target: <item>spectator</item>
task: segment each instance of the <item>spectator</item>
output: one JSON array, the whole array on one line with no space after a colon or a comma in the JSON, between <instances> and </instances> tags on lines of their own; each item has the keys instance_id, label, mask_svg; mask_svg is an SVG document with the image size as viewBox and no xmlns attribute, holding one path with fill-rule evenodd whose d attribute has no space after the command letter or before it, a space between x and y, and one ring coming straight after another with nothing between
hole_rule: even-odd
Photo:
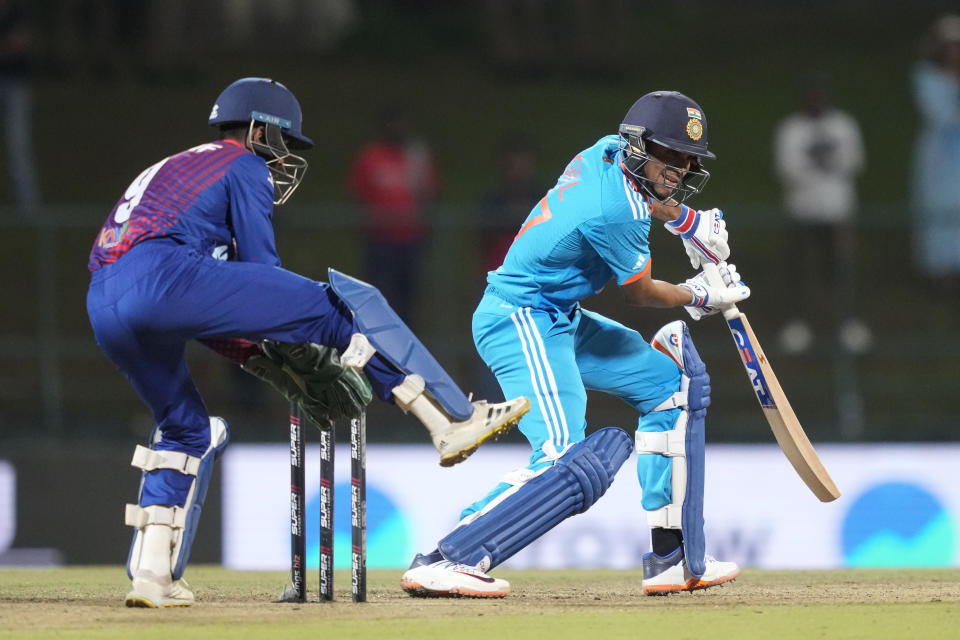
<instances>
[{"instance_id":1,"label":"spectator","mask_svg":"<svg viewBox=\"0 0 960 640\"><path fill-rule=\"evenodd\" d=\"M851 352L864 351L870 344L870 330L853 316L855 284L855 220L857 205L856 179L864 166L864 152L858 124L852 116L832 106L830 87L825 77L817 76L807 80L802 88L799 109L780 122L775 133L774 150L776 171L782 186L788 221L787 236L790 240L789 250L784 252L788 261L785 281L794 282L800 289L793 315L781 332L781 346L790 353L806 351L812 344L815 330L835 332L842 347ZM832 326L812 326L811 318L826 318Z\"/></svg>"},{"instance_id":2,"label":"spectator","mask_svg":"<svg viewBox=\"0 0 960 640\"><path fill-rule=\"evenodd\" d=\"M549 185L543 184L537 175L534 148L530 141L523 136L514 134L506 137L500 145L496 184L481 198L478 208L479 219L477 225L480 236L480 269L477 286L485 286L487 273L499 267L523 222L546 192ZM502 398L502 392L490 368L477 356L474 360L476 366L474 387L485 398Z\"/></svg>"},{"instance_id":3,"label":"spectator","mask_svg":"<svg viewBox=\"0 0 960 640\"><path fill-rule=\"evenodd\" d=\"M501 145L496 185L482 197L479 207L479 225L482 235L482 278L486 281L486 272L494 270L500 266L509 247L528 214L546 192L548 185L544 185L536 174L534 151L529 141L520 136L508 136Z\"/></svg>"},{"instance_id":4,"label":"spectator","mask_svg":"<svg viewBox=\"0 0 960 640\"><path fill-rule=\"evenodd\" d=\"M32 33L24 5L20 0L0 0L0 111L2 115L7 164L13 188L13 202L20 210L29 211L35 208L39 202L38 185L31 132L32 128L32 99L29 80Z\"/></svg>"},{"instance_id":5,"label":"spectator","mask_svg":"<svg viewBox=\"0 0 960 640\"><path fill-rule=\"evenodd\" d=\"M943 15L935 22L923 43L923 56L913 70L913 93L920 116L920 131L916 141L913 186L915 263L922 273L946 285L946 294L956 294L960 269L960 153L960 15Z\"/></svg>"},{"instance_id":6,"label":"spectator","mask_svg":"<svg viewBox=\"0 0 960 640\"><path fill-rule=\"evenodd\" d=\"M366 218L364 223L366 278L390 297L394 308L404 321L411 323L423 249L426 242L425 206L436 196L438 185L437 175L431 153L427 145L409 134L404 111L392 107L383 114L380 136L359 151L352 167L350 179L352 193L365 209Z\"/></svg>"}]
</instances>

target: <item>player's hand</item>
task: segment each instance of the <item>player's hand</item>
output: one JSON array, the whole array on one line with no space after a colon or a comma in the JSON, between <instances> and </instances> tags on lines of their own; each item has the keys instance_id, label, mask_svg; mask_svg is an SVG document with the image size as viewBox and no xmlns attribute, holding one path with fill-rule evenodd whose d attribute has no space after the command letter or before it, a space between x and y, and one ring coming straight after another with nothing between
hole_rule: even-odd
<instances>
[{"instance_id":1,"label":"player's hand","mask_svg":"<svg viewBox=\"0 0 960 640\"><path fill-rule=\"evenodd\" d=\"M676 220L665 223L666 229L675 235L681 236L685 250L693 268L698 269L707 262L716 263L726 260L730 254L726 224L721 210L716 208L703 211L697 211L685 206L681 206L681 214Z\"/></svg>"},{"instance_id":2,"label":"player's hand","mask_svg":"<svg viewBox=\"0 0 960 640\"><path fill-rule=\"evenodd\" d=\"M690 290L693 297L691 304L684 307L693 319L698 321L702 318L715 314L730 306L749 298L750 290L741 280L735 265L722 262L716 266L720 276L719 281L710 277L703 271L678 286Z\"/></svg>"}]
</instances>

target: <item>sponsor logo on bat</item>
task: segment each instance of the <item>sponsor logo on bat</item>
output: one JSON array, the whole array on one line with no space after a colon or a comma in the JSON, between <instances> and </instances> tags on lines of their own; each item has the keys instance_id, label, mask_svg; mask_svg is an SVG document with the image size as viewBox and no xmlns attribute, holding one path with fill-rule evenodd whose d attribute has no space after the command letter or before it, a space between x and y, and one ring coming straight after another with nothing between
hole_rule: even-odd
<instances>
[{"instance_id":1,"label":"sponsor logo on bat","mask_svg":"<svg viewBox=\"0 0 960 640\"><path fill-rule=\"evenodd\" d=\"M772 398L753 346L747 337L741 318L734 318L727 321L732 332L742 360L756 395L762 407L767 408L776 408L776 404Z\"/></svg>"}]
</instances>

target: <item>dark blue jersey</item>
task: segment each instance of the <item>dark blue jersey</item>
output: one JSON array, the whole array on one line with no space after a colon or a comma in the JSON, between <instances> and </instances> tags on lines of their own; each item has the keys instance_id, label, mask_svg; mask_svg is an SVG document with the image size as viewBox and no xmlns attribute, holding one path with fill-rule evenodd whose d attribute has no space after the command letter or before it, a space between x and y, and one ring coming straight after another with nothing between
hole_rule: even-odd
<instances>
[{"instance_id":1,"label":"dark blue jersey","mask_svg":"<svg viewBox=\"0 0 960 640\"><path fill-rule=\"evenodd\" d=\"M274 188L264 160L235 141L222 140L201 145L166 158L146 169L133 181L111 212L96 239L89 258L88 267L91 272L116 261L134 246L150 238L170 237L203 253L222 259L233 259L279 266L272 223Z\"/></svg>"}]
</instances>

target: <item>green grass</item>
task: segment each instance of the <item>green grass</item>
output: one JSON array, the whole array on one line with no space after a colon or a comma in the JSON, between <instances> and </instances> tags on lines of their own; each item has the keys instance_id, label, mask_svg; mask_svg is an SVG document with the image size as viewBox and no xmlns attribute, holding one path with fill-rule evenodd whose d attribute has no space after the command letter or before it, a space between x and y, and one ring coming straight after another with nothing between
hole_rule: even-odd
<instances>
[{"instance_id":1,"label":"green grass","mask_svg":"<svg viewBox=\"0 0 960 640\"><path fill-rule=\"evenodd\" d=\"M277 572L238 572L200 565L188 572L199 601L191 608L163 610L126 609L121 602L129 583L120 567L81 567L58 570L0 570L0 638L278 638L488 638L610 639L651 637L764 639L769 638L953 638L960 609L960 570L878 570L783 572L748 570L733 584L696 593L653 598L641 595L639 571L497 571L513 583L513 593L503 601L408 599L397 586L400 571L370 571L367 604L350 603L348 573L339 572L336 603L274 604L287 575Z\"/></svg>"}]
</instances>

